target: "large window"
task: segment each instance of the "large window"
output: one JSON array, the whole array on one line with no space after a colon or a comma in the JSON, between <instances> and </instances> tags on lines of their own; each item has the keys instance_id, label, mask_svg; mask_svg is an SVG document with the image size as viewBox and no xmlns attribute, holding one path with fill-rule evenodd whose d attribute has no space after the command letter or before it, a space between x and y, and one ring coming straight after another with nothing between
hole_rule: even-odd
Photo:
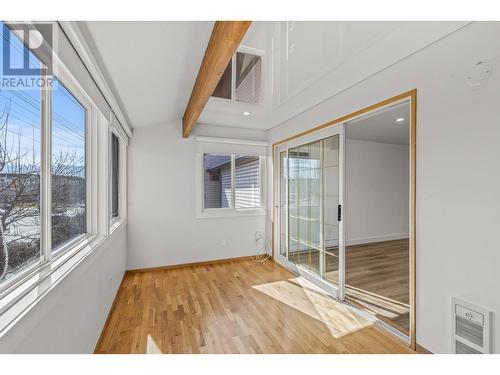
<instances>
[{"instance_id":1,"label":"large window","mask_svg":"<svg viewBox=\"0 0 500 375\"><path fill-rule=\"evenodd\" d=\"M64 245L88 232L87 223L87 141L86 136L88 103L85 107L75 96L75 92L83 95L78 85L71 79L71 91L55 77L51 77L53 84L37 88L3 87L0 91L0 288L23 277L26 271L33 269L38 263L50 261L69 247ZM4 47L10 49L10 66L22 66L28 53L29 66L39 71L38 77L46 79L43 62L1 21L0 52ZM69 75L65 70L64 77L70 80ZM0 72L5 72L4 66L0 65ZM6 63L2 58L0 64Z\"/></svg>"},{"instance_id":2,"label":"large window","mask_svg":"<svg viewBox=\"0 0 500 375\"><path fill-rule=\"evenodd\" d=\"M0 92L0 285L41 259L40 242L41 229L40 218L40 166L41 154L42 102L40 89L9 89L3 88ZM0 22L0 52L5 48L10 48L11 65L17 66L22 64L24 47L20 40ZM41 69L42 63L29 51L29 62L31 68ZM3 65L4 61L0 61L0 71L3 71Z\"/></svg>"},{"instance_id":3,"label":"large window","mask_svg":"<svg viewBox=\"0 0 500 375\"><path fill-rule=\"evenodd\" d=\"M116 220L110 229L109 217L126 219L126 149L128 132L121 128L119 121L113 122L108 108L98 107L79 82L57 56L57 51L49 51L45 43L30 50L31 42L20 42L26 35L33 36L30 30L42 29L44 24L20 23L4 23L0 21L0 53L9 50L0 60L0 332L4 331L23 311L31 306L114 233L119 233L126 220ZM52 64L46 66L43 61L50 62L50 52L53 56ZM110 129L114 134L108 144ZM57 35L58 24L53 31Z\"/></svg>"},{"instance_id":4,"label":"large window","mask_svg":"<svg viewBox=\"0 0 500 375\"><path fill-rule=\"evenodd\" d=\"M262 181L261 158L257 156L203 154L203 185L204 209L225 208L248 209L262 207Z\"/></svg>"},{"instance_id":5,"label":"large window","mask_svg":"<svg viewBox=\"0 0 500 375\"><path fill-rule=\"evenodd\" d=\"M51 171L52 177L52 249L56 249L61 245L86 232L86 170L85 166L86 130L86 110L63 85L55 80L52 92L52 125L51 129L52 145Z\"/></svg>"}]
</instances>

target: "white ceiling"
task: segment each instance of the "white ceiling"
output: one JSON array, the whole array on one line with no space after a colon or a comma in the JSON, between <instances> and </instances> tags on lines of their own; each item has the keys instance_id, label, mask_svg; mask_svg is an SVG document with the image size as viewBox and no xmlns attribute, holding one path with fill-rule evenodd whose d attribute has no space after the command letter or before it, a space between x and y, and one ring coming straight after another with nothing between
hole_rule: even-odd
<instances>
[{"instance_id":1,"label":"white ceiling","mask_svg":"<svg viewBox=\"0 0 500 375\"><path fill-rule=\"evenodd\" d=\"M268 129L279 124L395 63L461 27L464 22L253 22L241 44L263 52L262 76L263 103L259 105L242 103L212 97L200 117L199 123L254 129ZM134 128L155 124L166 123L182 118L188 100L213 27L213 22L142 22L79 22L80 26L99 62L131 123ZM251 112L251 116L242 116L245 111Z\"/></svg>"},{"instance_id":2,"label":"white ceiling","mask_svg":"<svg viewBox=\"0 0 500 375\"><path fill-rule=\"evenodd\" d=\"M377 111L369 115L363 116L347 123L346 128L346 137L350 139L405 145L409 145L409 127L410 105L408 101L394 106ZM396 120L402 118L405 120L398 123Z\"/></svg>"},{"instance_id":3,"label":"white ceiling","mask_svg":"<svg viewBox=\"0 0 500 375\"><path fill-rule=\"evenodd\" d=\"M323 101L345 90L359 82L403 59L463 26L465 22L331 22L301 21L299 22L262 22L254 23L242 44L264 50L263 63L263 90L264 102L259 106L215 98L211 98L200 117L200 123L204 123L237 127L250 127L260 129L268 129L280 124ZM260 33L259 46L253 45L257 29ZM251 116L242 116L245 111L251 112ZM266 42L261 41L263 33Z\"/></svg>"},{"instance_id":4,"label":"white ceiling","mask_svg":"<svg viewBox=\"0 0 500 375\"><path fill-rule=\"evenodd\" d=\"M79 22L79 27L89 43L107 78L131 125L134 128L163 123L182 118L212 30L213 22L134 22L103 21L99 22Z\"/></svg>"}]
</instances>

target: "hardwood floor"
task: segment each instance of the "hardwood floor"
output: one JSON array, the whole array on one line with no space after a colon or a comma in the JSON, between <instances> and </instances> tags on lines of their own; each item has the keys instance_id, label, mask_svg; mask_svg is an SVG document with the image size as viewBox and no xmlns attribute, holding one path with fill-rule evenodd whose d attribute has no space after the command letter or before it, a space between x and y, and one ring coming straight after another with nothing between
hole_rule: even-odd
<instances>
[{"instance_id":1,"label":"hardwood floor","mask_svg":"<svg viewBox=\"0 0 500 375\"><path fill-rule=\"evenodd\" d=\"M403 239L352 246L347 246L346 267L346 295L350 301L364 308L405 333L409 333L409 239Z\"/></svg>"},{"instance_id":2,"label":"hardwood floor","mask_svg":"<svg viewBox=\"0 0 500 375\"><path fill-rule=\"evenodd\" d=\"M402 239L357 245L347 246L346 251L346 295L349 301L360 307L365 309L404 332L408 333L409 323L409 239ZM329 248L326 253L325 278L337 285L338 279L338 248ZM311 263L314 273L319 273L319 251L313 251L294 254L294 260L303 266Z\"/></svg>"},{"instance_id":3,"label":"hardwood floor","mask_svg":"<svg viewBox=\"0 0 500 375\"><path fill-rule=\"evenodd\" d=\"M271 260L261 263L254 263L250 259L217 264L193 266L175 269L126 274L116 298L115 304L96 348L95 353L412 353L408 346L380 328L373 326L367 321L302 278L298 277Z\"/></svg>"}]
</instances>

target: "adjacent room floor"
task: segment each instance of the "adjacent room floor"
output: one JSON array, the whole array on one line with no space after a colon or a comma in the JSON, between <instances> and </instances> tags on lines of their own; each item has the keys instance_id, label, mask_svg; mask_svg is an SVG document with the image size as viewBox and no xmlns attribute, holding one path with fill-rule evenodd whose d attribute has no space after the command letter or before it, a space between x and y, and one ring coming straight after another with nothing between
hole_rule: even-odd
<instances>
[{"instance_id":1,"label":"adjacent room floor","mask_svg":"<svg viewBox=\"0 0 500 375\"><path fill-rule=\"evenodd\" d=\"M352 303L368 311L407 334L409 329L409 243L408 239L395 240L347 246L346 251L346 298ZM338 280L338 248L327 250L333 256L327 257L326 267L327 271L326 278L335 282Z\"/></svg>"},{"instance_id":2,"label":"adjacent room floor","mask_svg":"<svg viewBox=\"0 0 500 375\"><path fill-rule=\"evenodd\" d=\"M348 301L369 312L407 334L409 329L409 243L408 239L403 239L346 246L346 296ZM327 248L325 260L325 273L324 278L337 286L339 265L338 254L338 247ZM305 267L310 263L313 267L313 272L319 275L320 251L316 250L306 252L294 253L291 260Z\"/></svg>"},{"instance_id":3,"label":"adjacent room floor","mask_svg":"<svg viewBox=\"0 0 500 375\"><path fill-rule=\"evenodd\" d=\"M167 270L127 273L116 298L115 305L96 348L96 353L412 353L407 345L369 322L307 281L297 276L270 260L262 264L246 260L195 266Z\"/></svg>"}]
</instances>

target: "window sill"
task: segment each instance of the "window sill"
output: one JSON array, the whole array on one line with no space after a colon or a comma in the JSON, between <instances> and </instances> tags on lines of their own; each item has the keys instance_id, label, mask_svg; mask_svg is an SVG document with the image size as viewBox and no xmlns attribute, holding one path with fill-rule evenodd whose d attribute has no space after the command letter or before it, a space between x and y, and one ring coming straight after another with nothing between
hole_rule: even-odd
<instances>
[{"instance_id":1,"label":"window sill","mask_svg":"<svg viewBox=\"0 0 500 375\"><path fill-rule=\"evenodd\" d=\"M90 255L100 248L100 246L105 241L114 237L114 233L125 227L122 221L117 222L112 235L106 237L102 235L85 238L66 251L49 263L41 264L35 271L28 275L18 283L0 294L0 338L11 328L46 295L60 282L77 267Z\"/></svg>"},{"instance_id":2,"label":"window sill","mask_svg":"<svg viewBox=\"0 0 500 375\"><path fill-rule=\"evenodd\" d=\"M196 218L199 219L230 218L233 217L265 216L266 214L266 208L250 208L248 209L213 209L205 210L201 212L198 212Z\"/></svg>"},{"instance_id":3,"label":"window sill","mask_svg":"<svg viewBox=\"0 0 500 375\"><path fill-rule=\"evenodd\" d=\"M119 217L115 218L110 222L109 231L110 236L116 229L117 229L123 225L126 225L126 219L124 218L117 218Z\"/></svg>"}]
</instances>

